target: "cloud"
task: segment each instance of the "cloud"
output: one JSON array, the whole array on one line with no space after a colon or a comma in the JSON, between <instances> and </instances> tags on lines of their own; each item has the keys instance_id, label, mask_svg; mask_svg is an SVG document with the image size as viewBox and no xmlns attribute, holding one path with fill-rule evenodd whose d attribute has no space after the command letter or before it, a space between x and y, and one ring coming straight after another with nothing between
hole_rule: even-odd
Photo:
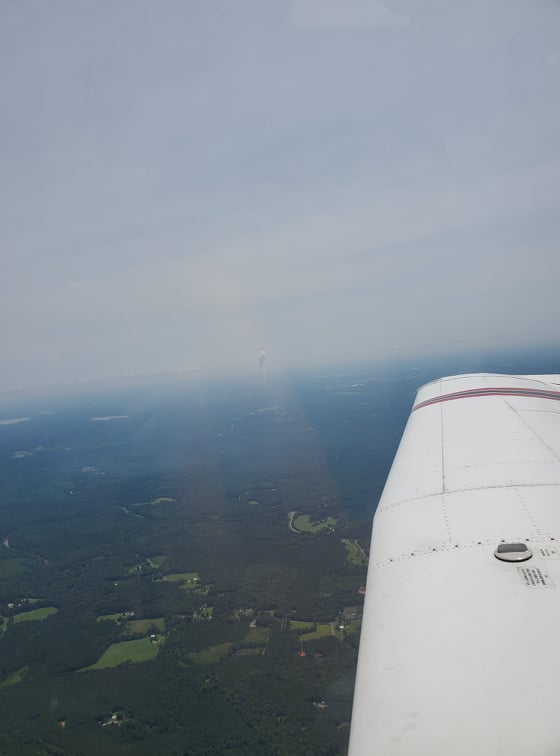
<instances>
[{"instance_id":1,"label":"cloud","mask_svg":"<svg viewBox=\"0 0 560 756\"><path fill-rule=\"evenodd\" d=\"M296 27L311 28L368 29L406 26L410 23L410 19L391 10L383 3L378 0L293 0L290 15L291 21Z\"/></svg>"}]
</instances>

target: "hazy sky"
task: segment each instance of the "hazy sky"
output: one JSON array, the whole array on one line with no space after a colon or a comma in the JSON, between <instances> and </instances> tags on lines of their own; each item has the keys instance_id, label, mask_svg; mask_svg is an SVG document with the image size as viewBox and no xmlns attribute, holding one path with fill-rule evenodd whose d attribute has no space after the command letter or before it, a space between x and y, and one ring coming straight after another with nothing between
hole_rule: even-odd
<instances>
[{"instance_id":1,"label":"hazy sky","mask_svg":"<svg viewBox=\"0 0 560 756\"><path fill-rule=\"evenodd\" d=\"M270 368L400 353L421 353L558 341L560 300L560 4L555 0L267 0L0 0L0 219L2 264L0 280L1 357L0 388L192 367L257 366L258 351L265 348Z\"/></svg>"}]
</instances>

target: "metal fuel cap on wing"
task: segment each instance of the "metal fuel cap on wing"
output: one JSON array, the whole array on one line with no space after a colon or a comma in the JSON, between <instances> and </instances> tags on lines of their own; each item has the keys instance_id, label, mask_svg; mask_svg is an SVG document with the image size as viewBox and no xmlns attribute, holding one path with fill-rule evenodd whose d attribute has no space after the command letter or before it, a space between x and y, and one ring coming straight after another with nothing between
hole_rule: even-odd
<instances>
[{"instance_id":1,"label":"metal fuel cap on wing","mask_svg":"<svg viewBox=\"0 0 560 756\"><path fill-rule=\"evenodd\" d=\"M532 552L525 543L501 543L496 547L494 554L497 559L507 562L520 562L528 560L532 557Z\"/></svg>"}]
</instances>

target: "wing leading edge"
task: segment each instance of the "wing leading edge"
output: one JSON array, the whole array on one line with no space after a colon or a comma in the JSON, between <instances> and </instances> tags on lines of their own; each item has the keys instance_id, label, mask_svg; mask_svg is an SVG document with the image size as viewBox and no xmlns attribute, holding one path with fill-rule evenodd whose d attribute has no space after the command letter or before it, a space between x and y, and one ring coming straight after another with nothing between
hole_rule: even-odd
<instances>
[{"instance_id":1,"label":"wing leading edge","mask_svg":"<svg viewBox=\"0 0 560 756\"><path fill-rule=\"evenodd\" d=\"M506 753L510 756L557 756L560 752L560 654L556 652L560 637L560 390L557 376L512 376L483 374L445 377L420 388L375 515L350 736L350 756L465 756ZM524 543L534 554L526 563L502 562L493 555L500 543Z\"/></svg>"}]
</instances>

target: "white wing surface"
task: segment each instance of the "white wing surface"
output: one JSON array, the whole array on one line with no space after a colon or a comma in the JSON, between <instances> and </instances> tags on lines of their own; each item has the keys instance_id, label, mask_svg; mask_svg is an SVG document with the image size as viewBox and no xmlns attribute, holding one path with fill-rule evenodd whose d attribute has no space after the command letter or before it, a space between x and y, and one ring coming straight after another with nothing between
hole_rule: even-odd
<instances>
[{"instance_id":1,"label":"white wing surface","mask_svg":"<svg viewBox=\"0 0 560 756\"><path fill-rule=\"evenodd\" d=\"M481 374L447 377L420 388L375 516L350 737L350 756L560 756L560 393L559 376L513 376ZM500 543L507 553L508 544L524 544L533 554L526 562L501 561L493 554Z\"/></svg>"}]
</instances>

